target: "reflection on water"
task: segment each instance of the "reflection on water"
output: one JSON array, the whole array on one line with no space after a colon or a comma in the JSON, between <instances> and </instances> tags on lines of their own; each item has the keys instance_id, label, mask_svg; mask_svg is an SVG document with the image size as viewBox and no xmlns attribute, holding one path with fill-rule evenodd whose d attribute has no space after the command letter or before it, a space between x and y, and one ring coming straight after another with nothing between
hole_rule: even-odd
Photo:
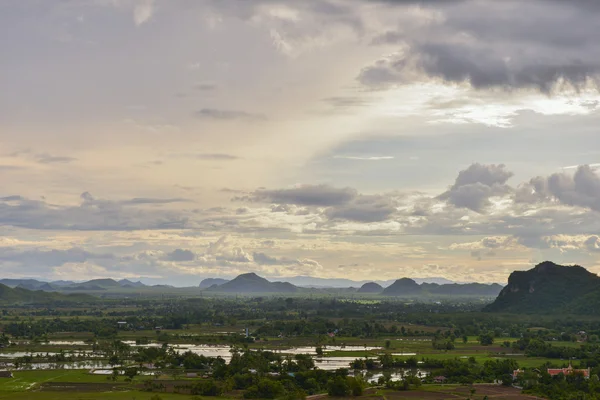
<instances>
[{"instance_id":1,"label":"reflection on water","mask_svg":"<svg viewBox=\"0 0 600 400\"><path fill-rule=\"evenodd\" d=\"M374 374L363 371L363 373L368 383L378 383L380 378L385 376L385 374L389 376L391 381L399 381L405 379L403 378L407 376L412 372L409 370L397 370L386 374L382 373L376 373ZM422 379L429 375L429 372L427 371L417 369L414 373L418 377Z\"/></svg>"},{"instance_id":2,"label":"reflection on water","mask_svg":"<svg viewBox=\"0 0 600 400\"><path fill-rule=\"evenodd\" d=\"M322 350L325 356L317 356L316 346L292 347L285 349L263 349L267 351L272 351L277 353L294 355L301 354L307 354L313 356L317 368L325 370L333 370L341 368L348 368L357 357L326 357L327 353L336 351L340 352L375 351L384 350L380 347L352 345L353 346L322 346ZM104 357L101 353L95 353L78 350L62 352L65 356L84 357L90 360L58 363L47 363L37 362L22 365L21 369L92 369L100 372L93 372L100 375L109 370L107 361L93 360L93 358ZM175 344L170 346L174 350L181 353L189 351L196 354L208 357L221 357L228 363L231 359L231 346L224 345ZM55 352L10 352L0 353L0 358L13 359L28 356L55 356L61 353ZM156 348L163 347L162 343L137 344L133 341L122 341L134 348ZM50 341L49 344L53 345L78 346L87 344L82 341ZM396 356L416 356L416 353L391 353Z\"/></svg>"},{"instance_id":3,"label":"reflection on water","mask_svg":"<svg viewBox=\"0 0 600 400\"><path fill-rule=\"evenodd\" d=\"M350 368L350 363L354 361L357 357L321 357L315 359L315 366L320 369L325 370L334 370L342 368Z\"/></svg>"}]
</instances>

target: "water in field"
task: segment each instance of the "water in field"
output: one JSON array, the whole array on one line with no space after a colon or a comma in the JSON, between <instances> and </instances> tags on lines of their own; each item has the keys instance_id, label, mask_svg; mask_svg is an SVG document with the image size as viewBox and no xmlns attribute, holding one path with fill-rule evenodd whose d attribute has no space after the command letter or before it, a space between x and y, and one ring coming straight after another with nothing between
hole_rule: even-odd
<instances>
[{"instance_id":1,"label":"water in field","mask_svg":"<svg viewBox=\"0 0 600 400\"><path fill-rule=\"evenodd\" d=\"M271 351L283 354L307 354L313 356L317 368L325 370L333 370L341 368L349 368L351 362L359 357L327 357L327 353L336 352L378 351L383 349L379 347L354 345L342 346L322 346L324 356L318 357L314 346L293 347L285 349L265 349L265 351ZM100 352L96 353L77 350L63 352L67 356L83 358L86 360L62 363L56 363L38 362L29 364L24 368L39 369L96 369L101 372L107 366L106 362L92 359L104 356ZM190 351L196 354L208 357L221 357L228 363L231 359L231 347L227 345L174 344L169 346L180 353ZM0 357L8 360L26 356L54 356L60 354L56 351L48 352L8 352L0 353ZM87 344L82 341L68 341L52 341L48 343L54 346L79 346ZM134 348L163 347L162 343L137 344L133 341L123 341ZM417 353L392 353L397 356L415 356Z\"/></svg>"},{"instance_id":2,"label":"water in field","mask_svg":"<svg viewBox=\"0 0 600 400\"><path fill-rule=\"evenodd\" d=\"M315 365L318 369L327 370L334 370L342 368L350 368L350 363L354 361L357 357L323 357L314 359Z\"/></svg>"},{"instance_id":3,"label":"water in field","mask_svg":"<svg viewBox=\"0 0 600 400\"><path fill-rule=\"evenodd\" d=\"M49 345L54 346L87 346L93 344L88 342L82 341L76 341L78 340L69 341L65 340L59 341L52 340L46 343Z\"/></svg>"},{"instance_id":4,"label":"water in field","mask_svg":"<svg viewBox=\"0 0 600 400\"><path fill-rule=\"evenodd\" d=\"M411 372L407 370L398 370L391 372L390 377L390 381L400 381ZM367 372L365 375L366 380L370 383L378 383L379 379L385 375L382 373L378 373L372 374ZM420 370L415 371L417 377L423 378L430 374L428 371Z\"/></svg>"}]
</instances>

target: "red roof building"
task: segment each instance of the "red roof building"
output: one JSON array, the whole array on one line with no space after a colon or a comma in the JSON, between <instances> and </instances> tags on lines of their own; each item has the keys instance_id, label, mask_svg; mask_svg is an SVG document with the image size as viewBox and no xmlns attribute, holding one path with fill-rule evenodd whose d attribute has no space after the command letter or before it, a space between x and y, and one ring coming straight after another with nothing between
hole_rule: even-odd
<instances>
[{"instance_id":1,"label":"red roof building","mask_svg":"<svg viewBox=\"0 0 600 400\"><path fill-rule=\"evenodd\" d=\"M562 373L564 375L582 374L585 378L589 378L590 376L590 368L584 369L573 369L572 365L570 363L568 368L564 368L552 369L548 369L547 372L552 376L556 376Z\"/></svg>"}]
</instances>

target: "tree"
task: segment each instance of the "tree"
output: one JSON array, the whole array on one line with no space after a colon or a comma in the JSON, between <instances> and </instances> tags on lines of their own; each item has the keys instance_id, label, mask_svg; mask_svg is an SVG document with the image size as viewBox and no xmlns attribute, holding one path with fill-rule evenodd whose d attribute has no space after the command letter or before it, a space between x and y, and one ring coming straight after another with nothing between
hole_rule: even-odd
<instances>
[{"instance_id":1,"label":"tree","mask_svg":"<svg viewBox=\"0 0 600 400\"><path fill-rule=\"evenodd\" d=\"M328 382L328 395L334 397L343 397L349 395L350 392L350 388L347 380L341 376L337 376Z\"/></svg>"},{"instance_id":2,"label":"tree","mask_svg":"<svg viewBox=\"0 0 600 400\"><path fill-rule=\"evenodd\" d=\"M386 340L385 343L385 347L386 349L390 349L391 345L391 341L390 340Z\"/></svg>"},{"instance_id":3,"label":"tree","mask_svg":"<svg viewBox=\"0 0 600 400\"><path fill-rule=\"evenodd\" d=\"M481 345L488 346L488 345L492 345L494 341L494 333L492 332L487 332L480 334L480 335L478 339Z\"/></svg>"},{"instance_id":4,"label":"tree","mask_svg":"<svg viewBox=\"0 0 600 400\"><path fill-rule=\"evenodd\" d=\"M213 379L204 380L199 382L192 386L191 392L193 395L212 396L219 396L222 394L222 390Z\"/></svg>"},{"instance_id":5,"label":"tree","mask_svg":"<svg viewBox=\"0 0 600 400\"><path fill-rule=\"evenodd\" d=\"M114 381L117 381L120 374L119 370L117 368L113 368L111 375L111 379Z\"/></svg>"},{"instance_id":6,"label":"tree","mask_svg":"<svg viewBox=\"0 0 600 400\"><path fill-rule=\"evenodd\" d=\"M138 373L138 369L135 367L130 367L125 369L125 375L127 380L129 381L133 381L133 380Z\"/></svg>"},{"instance_id":7,"label":"tree","mask_svg":"<svg viewBox=\"0 0 600 400\"><path fill-rule=\"evenodd\" d=\"M248 388L244 395L245 398L254 399L273 399L279 397L284 391L283 385L279 382L264 378L260 380L257 385Z\"/></svg>"},{"instance_id":8,"label":"tree","mask_svg":"<svg viewBox=\"0 0 600 400\"><path fill-rule=\"evenodd\" d=\"M365 386L364 382L360 379L356 377L349 377L347 378L348 382L348 385L353 396L360 396L363 394L364 386Z\"/></svg>"}]
</instances>

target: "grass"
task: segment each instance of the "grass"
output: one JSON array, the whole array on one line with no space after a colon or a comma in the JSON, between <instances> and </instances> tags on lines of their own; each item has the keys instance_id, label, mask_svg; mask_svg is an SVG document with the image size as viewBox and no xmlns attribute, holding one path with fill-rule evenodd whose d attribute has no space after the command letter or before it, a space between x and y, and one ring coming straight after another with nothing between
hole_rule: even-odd
<instances>
[{"instance_id":1,"label":"grass","mask_svg":"<svg viewBox=\"0 0 600 400\"><path fill-rule=\"evenodd\" d=\"M0 399L35 400L153 400L153 396L157 396L162 400L199 400L203 398L195 396L165 393L152 393L136 391L120 391L118 392L81 393L77 392L30 392L12 393L8 395L0 394Z\"/></svg>"},{"instance_id":2,"label":"grass","mask_svg":"<svg viewBox=\"0 0 600 400\"><path fill-rule=\"evenodd\" d=\"M15 392L34 388L41 383L50 382L76 382L103 383L107 382L106 376L89 374L87 370L37 370L33 371L13 371L14 378L0 378L0 393L5 392Z\"/></svg>"}]
</instances>

